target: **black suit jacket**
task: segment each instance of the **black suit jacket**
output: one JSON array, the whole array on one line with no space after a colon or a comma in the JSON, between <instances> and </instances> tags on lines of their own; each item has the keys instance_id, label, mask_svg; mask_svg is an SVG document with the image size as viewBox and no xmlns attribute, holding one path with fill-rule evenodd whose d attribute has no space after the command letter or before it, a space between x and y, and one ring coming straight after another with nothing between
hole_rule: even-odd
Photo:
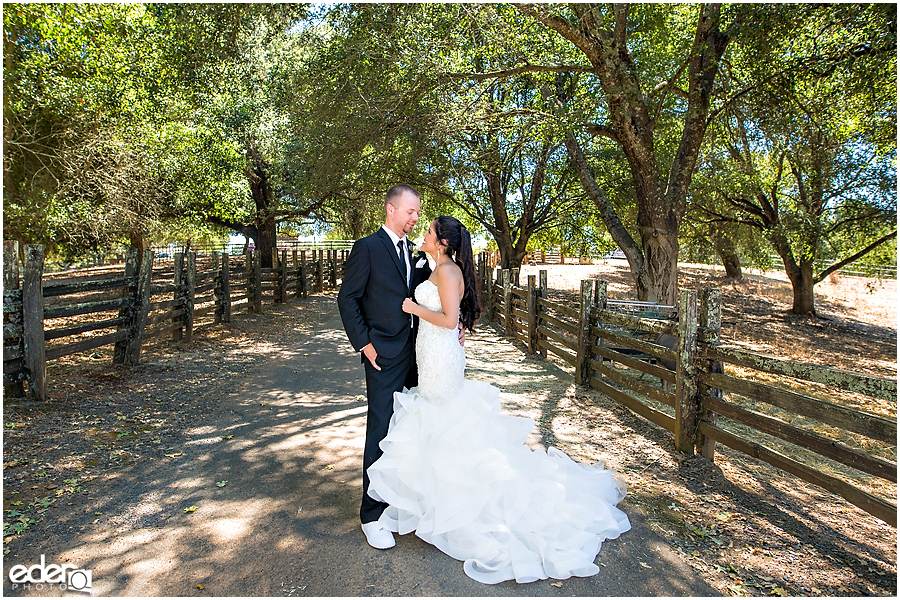
<instances>
[{"instance_id":1,"label":"black suit jacket","mask_svg":"<svg viewBox=\"0 0 900 600\"><path fill-rule=\"evenodd\" d=\"M404 299L412 296L412 291L432 273L423 252L414 257L410 252L411 283L407 286L405 265L401 262L396 249L387 233L381 228L374 233L355 242L347 260L344 277L338 296L338 305L345 330L354 349L359 351L371 342L379 355L389 359L398 356L410 338L414 339L419 320L415 317L411 328L411 314L403 312L402 305ZM424 266L415 267L424 260Z\"/></svg>"}]
</instances>

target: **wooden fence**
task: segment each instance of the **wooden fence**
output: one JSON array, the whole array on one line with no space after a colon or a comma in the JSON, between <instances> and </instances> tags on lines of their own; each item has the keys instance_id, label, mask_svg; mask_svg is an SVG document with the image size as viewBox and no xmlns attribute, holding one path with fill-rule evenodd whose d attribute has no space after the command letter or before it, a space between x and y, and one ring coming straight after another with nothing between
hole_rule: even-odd
<instances>
[{"instance_id":1,"label":"wooden fence","mask_svg":"<svg viewBox=\"0 0 900 600\"><path fill-rule=\"evenodd\" d=\"M91 270L87 275L64 278L65 274L48 275L43 272L44 256L42 246L24 246L24 262L20 267L16 242L5 242L4 247L4 395L26 395L42 400L46 398L46 365L48 361L106 346L113 346L113 362L121 364L138 365L143 340L168 335L174 340L191 340L194 328L201 324L230 323L233 309L243 307L249 312L261 312L264 300L276 303L337 287L346 261L347 250L320 249L293 251L289 258L286 250L273 256L273 269L261 269L259 252L235 256L216 252L199 258L195 252L178 253L166 262L154 262L153 251L128 250L124 265Z\"/></svg>"},{"instance_id":2,"label":"wooden fence","mask_svg":"<svg viewBox=\"0 0 900 600\"><path fill-rule=\"evenodd\" d=\"M723 444L837 494L896 528L896 494L888 492L890 499L867 492L851 482L871 481L896 484L897 384L895 380L777 358L720 345L721 293L718 289L682 290L678 307L606 299L606 282L582 281L578 302L572 305L547 299L547 272L542 270L520 287L516 270L501 270L497 278L484 260L478 262L487 318L501 323L506 334L524 344L526 353L557 356L573 367L575 382L595 388L674 435L676 449L691 454L697 451L714 461L716 443ZM859 397L859 406L874 398L892 404L895 416L887 417L826 399ZM731 375L739 367L745 376ZM658 342L670 335L668 344Z\"/></svg>"}]
</instances>

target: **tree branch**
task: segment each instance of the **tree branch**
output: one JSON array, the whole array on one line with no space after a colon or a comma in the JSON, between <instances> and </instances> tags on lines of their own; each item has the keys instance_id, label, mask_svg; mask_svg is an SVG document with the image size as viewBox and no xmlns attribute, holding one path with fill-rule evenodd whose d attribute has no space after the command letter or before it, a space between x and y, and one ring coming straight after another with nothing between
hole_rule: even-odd
<instances>
[{"instance_id":1,"label":"tree branch","mask_svg":"<svg viewBox=\"0 0 900 600\"><path fill-rule=\"evenodd\" d=\"M673 92L686 99L690 97L687 91L677 86L673 85L675 79L674 77L668 81L662 82L658 84L652 89L649 91L648 96L655 96L664 90Z\"/></svg>"},{"instance_id":2,"label":"tree branch","mask_svg":"<svg viewBox=\"0 0 900 600\"><path fill-rule=\"evenodd\" d=\"M876 219L883 214L880 211L873 209L860 215L845 218L837 221L830 227L826 231L826 236L829 236L847 224L851 223ZM896 220L896 214L894 214L890 220Z\"/></svg>"},{"instance_id":3,"label":"tree branch","mask_svg":"<svg viewBox=\"0 0 900 600\"><path fill-rule=\"evenodd\" d=\"M593 45L587 37L582 33L580 29L573 25L567 20L559 16L545 13L537 7L544 8L542 4L514 3L513 5L520 11L555 31L571 42L577 47L582 50L589 59L595 55Z\"/></svg>"},{"instance_id":4,"label":"tree branch","mask_svg":"<svg viewBox=\"0 0 900 600\"><path fill-rule=\"evenodd\" d=\"M628 3L616 3L613 5L613 9L615 16L615 20L614 35L615 45L620 48L625 48L626 46L628 19L629 7Z\"/></svg>"},{"instance_id":5,"label":"tree branch","mask_svg":"<svg viewBox=\"0 0 900 600\"><path fill-rule=\"evenodd\" d=\"M576 72L593 72L593 68L589 66L579 65L535 65L527 64L520 67L506 70L483 73L472 72L450 73L444 73L439 76L439 82L442 83L446 81L467 79L475 81L479 81L503 78L531 72L569 73Z\"/></svg>"},{"instance_id":6,"label":"tree branch","mask_svg":"<svg viewBox=\"0 0 900 600\"><path fill-rule=\"evenodd\" d=\"M617 143L621 143L615 130L610 127L594 123L587 123L585 126L585 131L592 135L597 135L605 137Z\"/></svg>"},{"instance_id":7,"label":"tree branch","mask_svg":"<svg viewBox=\"0 0 900 600\"><path fill-rule=\"evenodd\" d=\"M814 278L813 284L816 284L822 281L832 273L855 261L873 250L882 244L897 236L896 228L894 231L880 238L865 248L845 259L834 264L827 268Z\"/></svg>"},{"instance_id":8,"label":"tree branch","mask_svg":"<svg viewBox=\"0 0 900 600\"><path fill-rule=\"evenodd\" d=\"M685 91L675 87L674 84L677 79L684 71L690 63L691 57L689 55L676 72L669 80L658 85L651 91L651 95L654 95L660 91L665 90L665 93L659 98L652 122L655 126L664 101L669 90L677 89L685 99L689 99L689 94Z\"/></svg>"},{"instance_id":9,"label":"tree branch","mask_svg":"<svg viewBox=\"0 0 900 600\"><path fill-rule=\"evenodd\" d=\"M730 196L720 191L721 196L730 204L736 208L745 212L761 218L765 221L766 217L764 210L750 200L737 196Z\"/></svg>"},{"instance_id":10,"label":"tree branch","mask_svg":"<svg viewBox=\"0 0 900 600\"><path fill-rule=\"evenodd\" d=\"M565 144L575 170L586 192L600 212L603 220L612 238L627 256L633 273L642 272L644 264L644 256L641 248L635 241L622 223L612 203L606 195L597 184L589 165L573 133L569 131L566 135Z\"/></svg>"}]
</instances>

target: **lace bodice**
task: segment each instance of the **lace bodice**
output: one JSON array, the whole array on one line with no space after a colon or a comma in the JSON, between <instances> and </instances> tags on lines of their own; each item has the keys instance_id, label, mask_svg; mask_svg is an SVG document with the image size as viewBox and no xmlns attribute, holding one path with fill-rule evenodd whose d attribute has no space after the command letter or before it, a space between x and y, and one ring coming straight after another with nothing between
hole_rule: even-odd
<instances>
[{"instance_id":1,"label":"lace bodice","mask_svg":"<svg viewBox=\"0 0 900 600\"><path fill-rule=\"evenodd\" d=\"M458 340L458 330L438 327L420 318L416 346L416 354L419 383L418 393L434 404L444 404L455 396L463 384L465 365L465 353ZM415 298L420 305L431 310L440 311L442 308L437 286L427 279L415 289Z\"/></svg>"}]
</instances>

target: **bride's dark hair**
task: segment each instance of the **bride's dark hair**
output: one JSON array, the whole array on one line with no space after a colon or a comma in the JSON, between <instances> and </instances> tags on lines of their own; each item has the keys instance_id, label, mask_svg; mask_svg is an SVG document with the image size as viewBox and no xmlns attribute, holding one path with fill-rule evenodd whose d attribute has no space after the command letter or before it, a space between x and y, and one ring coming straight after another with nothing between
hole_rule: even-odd
<instances>
[{"instance_id":1,"label":"bride's dark hair","mask_svg":"<svg viewBox=\"0 0 900 600\"><path fill-rule=\"evenodd\" d=\"M464 327L472 331L481 314L480 303L480 289L475 272L474 257L469 232L458 219L450 216L439 216L434 221L436 238L446 245L448 255L461 269L464 280L464 293L460 303L460 321Z\"/></svg>"}]
</instances>

